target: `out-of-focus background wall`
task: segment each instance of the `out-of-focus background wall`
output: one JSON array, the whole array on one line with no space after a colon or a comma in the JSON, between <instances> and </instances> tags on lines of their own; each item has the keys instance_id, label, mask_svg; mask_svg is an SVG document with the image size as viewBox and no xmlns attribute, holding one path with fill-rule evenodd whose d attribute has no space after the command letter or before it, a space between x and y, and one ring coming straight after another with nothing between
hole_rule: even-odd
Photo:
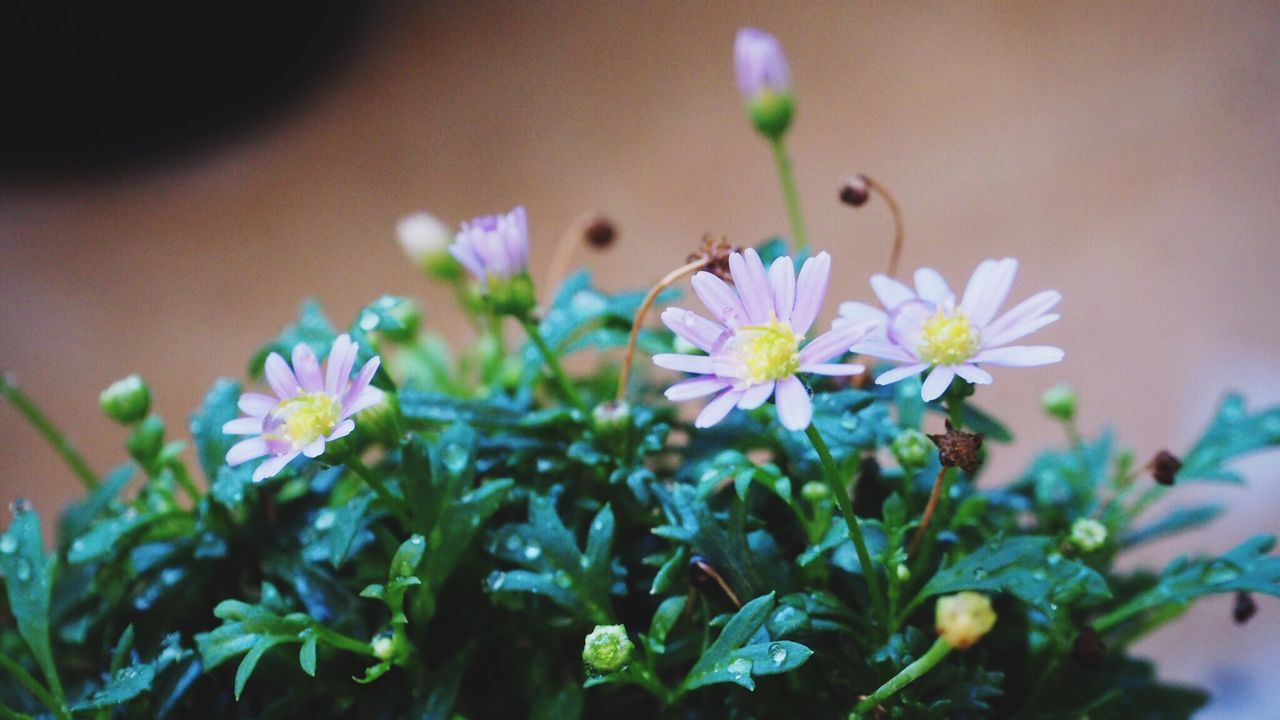
<instances>
[{"instance_id":1,"label":"out-of-focus background wall","mask_svg":"<svg viewBox=\"0 0 1280 720\"><path fill-rule=\"evenodd\" d=\"M581 253L609 288L639 287L674 266L706 231L746 244L787 229L769 153L745 121L731 72L735 28L754 24L777 34L790 55L800 106L790 142L814 242L837 255L833 297L870 299L866 277L885 266L892 227L883 205L853 210L835 201L840 176L865 171L896 191L908 219L904 267L935 266L960 286L979 259L1012 255L1023 261L1013 300L1049 286L1063 291L1062 320L1040 335L1068 352L1060 367L1000 373L979 402L1013 421L1020 444L995 452L988 482L1007 480L1044 443L1062 442L1057 429L1037 412L1040 392L1065 377L1081 391L1086 431L1112 425L1143 457L1161 448L1184 450L1227 389L1242 389L1255 405L1280 402L1280 277L1280 6L1273 3L742 4L698 3L541 5L479 2L394 4L343 14L315 42L336 48L299 91L255 123L250 111L212 133L183 132L102 156L72 145L43 165L40 152L9 136L0 187L0 364L43 404L99 470L121 460L123 432L98 415L95 396L111 381L133 370L151 381L159 412L179 427L215 376L241 376L249 353L293 318L302 297L316 295L340 324L383 291L419 297L435 327L462 330L447 291L427 285L404 259L393 237L397 217L424 208L451 222L521 203L528 205L537 278L563 229L584 210L602 209L621 227L621 243L606 255ZM1271 717L1280 703L1274 668L1280 603L1260 598L1260 613L1245 629L1230 624L1230 597L1203 603L1139 648L1160 659L1165 677L1209 686L1217 696L1206 717ZM1159 564L1181 551L1222 551L1255 532L1279 530L1280 457L1244 461L1250 487L1179 488L1185 502L1212 497L1231 506L1231 518L1212 529L1153 547L1140 560ZM0 405L0 496L25 496L49 514L80 491L74 478L11 408ZM118 107L89 104L82 126ZM239 50L204 37L214 56ZM11 66L9 78L42 77Z\"/></svg>"}]
</instances>

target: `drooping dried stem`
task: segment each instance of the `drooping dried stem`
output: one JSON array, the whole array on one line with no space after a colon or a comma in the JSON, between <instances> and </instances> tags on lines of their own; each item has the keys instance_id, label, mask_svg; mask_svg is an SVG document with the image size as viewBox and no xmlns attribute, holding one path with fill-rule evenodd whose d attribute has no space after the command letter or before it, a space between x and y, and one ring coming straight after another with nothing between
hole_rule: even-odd
<instances>
[{"instance_id":1,"label":"drooping dried stem","mask_svg":"<svg viewBox=\"0 0 1280 720\"><path fill-rule=\"evenodd\" d=\"M578 216L566 229L557 242L551 261L545 274L543 286L551 292L563 281L568 272L575 248L581 243L584 230L590 221L599 215L594 211L587 211Z\"/></svg>"},{"instance_id":2,"label":"drooping dried stem","mask_svg":"<svg viewBox=\"0 0 1280 720\"><path fill-rule=\"evenodd\" d=\"M650 289L635 314L620 372L616 401L621 402L625 400L631 368L633 363L638 337L648 312L660 293L664 290L685 277L705 267L711 256L703 254L669 273Z\"/></svg>"},{"instance_id":3,"label":"drooping dried stem","mask_svg":"<svg viewBox=\"0 0 1280 720\"><path fill-rule=\"evenodd\" d=\"M905 238L904 226L900 207L895 197L890 193L886 187L867 175L860 176L872 192L880 196L889 207L893 219L895 230L895 236L887 273L891 277L896 277L898 267Z\"/></svg>"},{"instance_id":4,"label":"drooping dried stem","mask_svg":"<svg viewBox=\"0 0 1280 720\"><path fill-rule=\"evenodd\" d=\"M944 483L944 480L948 467L943 465L939 471L929 498L920 524L908 548L908 555L912 555L924 537L938 503Z\"/></svg>"}]
</instances>

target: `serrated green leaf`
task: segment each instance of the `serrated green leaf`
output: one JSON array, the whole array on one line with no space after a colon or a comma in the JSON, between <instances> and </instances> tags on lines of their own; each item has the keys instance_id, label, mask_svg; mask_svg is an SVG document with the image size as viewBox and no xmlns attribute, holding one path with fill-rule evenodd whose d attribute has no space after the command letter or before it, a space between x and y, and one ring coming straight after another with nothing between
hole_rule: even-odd
<instances>
[{"instance_id":1,"label":"serrated green leaf","mask_svg":"<svg viewBox=\"0 0 1280 720\"><path fill-rule=\"evenodd\" d=\"M52 583L56 557L44 555L39 516L33 510L17 509L9 529L0 536L0 572L3 576L10 610L16 621L18 631L30 650L55 698L61 700L64 696L52 651L49 632Z\"/></svg>"},{"instance_id":2,"label":"serrated green leaf","mask_svg":"<svg viewBox=\"0 0 1280 720\"><path fill-rule=\"evenodd\" d=\"M1215 504L1207 506L1174 508L1158 520L1131 530L1121 538L1121 546L1127 549L1139 544L1206 525L1211 522L1224 512L1225 506Z\"/></svg>"},{"instance_id":3,"label":"serrated green leaf","mask_svg":"<svg viewBox=\"0 0 1280 720\"><path fill-rule=\"evenodd\" d=\"M83 701L74 705L71 709L81 711L118 706L136 697L149 690L154 682L156 670L150 663L124 668L112 674L106 684Z\"/></svg>"},{"instance_id":4,"label":"serrated green leaf","mask_svg":"<svg viewBox=\"0 0 1280 720\"><path fill-rule=\"evenodd\" d=\"M805 663L813 653L808 647L795 642L771 639L764 626L775 606L775 594L771 593L748 602L730 619L716 640L702 655L686 677L682 687L689 690L717 683L735 683L752 691L755 687L754 677L787 672Z\"/></svg>"},{"instance_id":5,"label":"serrated green leaf","mask_svg":"<svg viewBox=\"0 0 1280 720\"><path fill-rule=\"evenodd\" d=\"M1252 415L1247 412L1243 397L1232 393L1224 399L1209 426L1193 447L1182 458L1183 465L1177 476L1178 481L1199 480L1234 482L1244 481L1239 474L1223 467L1229 462L1241 456L1261 450L1280 446L1280 407L1270 408Z\"/></svg>"}]
</instances>

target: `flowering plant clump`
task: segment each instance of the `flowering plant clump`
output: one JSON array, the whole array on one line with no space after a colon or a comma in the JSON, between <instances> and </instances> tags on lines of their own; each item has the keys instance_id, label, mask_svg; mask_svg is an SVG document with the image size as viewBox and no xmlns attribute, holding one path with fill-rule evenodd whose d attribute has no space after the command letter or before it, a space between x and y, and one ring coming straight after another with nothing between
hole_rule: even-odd
<instances>
[{"instance_id":1,"label":"flowering plant clump","mask_svg":"<svg viewBox=\"0 0 1280 720\"><path fill-rule=\"evenodd\" d=\"M1155 511L1157 500L1195 482L1241 482L1228 465L1246 453L1280 445L1280 407L1254 412L1230 395L1198 441L1178 454L1162 449L1144 466L1109 434L1088 438L1075 426L1079 402L1067 385L1034 399L1064 428L1064 440L1011 478L983 478L984 459L1012 440L1012 431L978 404L989 366L1030 367L1062 359L1057 347L1011 345L1056 320L1057 292L1043 291L1000 313L1018 269L1014 259L981 262L959 299L934 270L917 271L913 288L896 280L900 227L886 274L838 246L810 253L784 143L796 99L780 44L757 30L738 36L737 72L752 121L776 153L792 235L734 246L708 240L639 292L604 293L584 270L560 279L540 308L528 261L569 255L537 245L547 233L521 209L464 223L456 234L425 214L400 223L400 242L429 279L454 285L477 339L467 348L450 347L407 298L379 297L340 330L313 304L248 362L248 378L272 392L246 391L239 380L218 379L188 423L189 438L172 439L143 380L133 375L102 393L102 411L127 430L128 461L100 476L7 375L0 392L50 440L89 493L62 513L48 548L38 513L19 499L0 541L0 718L539 718L1186 718L1207 702L1200 690L1170 684L1128 649L1206 595L1235 594L1235 623L1259 611L1256 595L1280 595L1280 564L1269 535L1246 539L1220 556L1179 558L1161 572L1123 570L1117 561L1136 546L1210 522L1216 507ZM857 283L839 283L840 317L815 336L831 274L868 277L882 308L861 302ZM839 191L849 206L898 205L879 182L859 174ZM595 248L616 241L616 228L597 218L578 235ZM706 313L673 305L686 277Z\"/></svg>"}]
</instances>

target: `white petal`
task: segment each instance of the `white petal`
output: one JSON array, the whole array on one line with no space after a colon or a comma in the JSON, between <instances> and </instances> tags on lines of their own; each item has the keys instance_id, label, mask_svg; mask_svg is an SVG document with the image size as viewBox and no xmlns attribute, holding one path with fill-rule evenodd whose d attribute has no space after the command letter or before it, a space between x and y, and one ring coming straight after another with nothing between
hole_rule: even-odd
<instances>
[{"instance_id":1,"label":"white petal","mask_svg":"<svg viewBox=\"0 0 1280 720\"><path fill-rule=\"evenodd\" d=\"M884 274L875 274L870 279L870 283L874 292L886 310L891 311L904 302L916 299L916 294L904 284Z\"/></svg>"},{"instance_id":2,"label":"white petal","mask_svg":"<svg viewBox=\"0 0 1280 720\"><path fill-rule=\"evenodd\" d=\"M332 395L337 396L342 394L347 380L356 359L357 347L345 333L335 338L326 361L325 391Z\"/></svg>"},{"instance_id":3,"label":"white petal","mask_svg":"<svg viewBox=\"0 0 1280 720\"><path fill-rule=\"evenodd\" d=\"M780 321L789 322L791 317L795 299L796 279L794 264L791 258L787 256L776 258L770 267L769 274L769 280L774 301L774 308L776 316Z\"/></svg>"},{"instance_id":4,"label":"white petal","mask_svg":"<svg viewBox=\"0 0 1280 720\"><path fill-rule=\"evenodd\" d=\"M269 384L280 399L287 399L297 394L300 390L300 386L296 378L286 362L278 353L272 352L265 361L264 373Z\"/></svg>"},{"instance_id":5,"label":"white petal","mask_svg":"<svg viewBox=\"0 0 1280 720\"><path fill-rule=\"evenodd\" d=\"M337 424L325 440L333 441L346 436L354 430L355 426L355 422L350 419L345 419Z\"/></svg>"},{"instance_id":6,"label":"white petal","mask_svg":"<svg viewBox=\"0 0 1280 720\"><path fill-rule=\"evenodd\" d=\"M979 351L970 361L976 363L988 363L996 365L1011 367L1027 367L1044 365L1061 361L1065 355L1061 349L1049 346L1010 346Z\"/></svg>"},{"instance_id":7,"label":"white petal","mask_svg":"<svg viewBox=\"0 0 1280 720\"><path fill-rule=\"evenodd\" d=\"M679 402L706 396L717 392L729 386L729 381L715 376L703 376L689 379L675 384L668 388L664 393L666 398L674 402Z\"/></svg>"},{"instance_id":8,"label":"white petal","mask_svg":"<svg viewBox=\"0 0 1280 720\"><path fill-rule=\"evenodd\" d=\"M773 311L772 292L766 276L764 268L758 254L754 249L749 248L742 253L731 253L729 260L730 271L739 295L746 310L749 321L753 324L763 324L768 322Z\"/></svg>"},{"instance_id":9,"label":"white petal","mask_svg":"<svg viewBox=\"0 0 1280 720\"><path fill-rule=\"evenodd\" d=\"M799 358L800 364L822 363L849 352L851 347L869 333L875 326L874 321L865 321L861 323L851 323L843 325L827 332L820 336L800 350Z\"/></svg>"},{"instance_id":10,"label":"white petal","mask_svg":"<svg viewBox=\"0 0 1280 720\"><path fill-rule=\"evenodd\" d=\"M277 398L264 394L251 392L242 394L237 404L239 409L247 415L255 417L262 418L276 409L278 402Z\"/></svg>"},{"instance_id":11,"label":"white petal","mask_svg":"<svg viewBox=\"0 0 1280 720\"><path fill-rule=\"evenodd\" d=\"M955 371L949 366L937 366L929 374L922 386L922 399L927 402L935 400L943 394L951 383L955 376Z\"/></svg>"},{"instance_id":12,"label":"white petal","mask_svg":"<svg viewBox=\"0 0 1280 720\"><path fill-rule=\"evenodd\" d=\"M236 466L248 461L265 455L269 452L265 441L260 436L243 440L232 446L226 454L226 463L231 466Z\"/></svg>"},{"instance_id":13,"label":"white petal","mask_svg":"<svg viewBox=\"0 0 1280 720\"><path fill-rule=\"evenodd\" d=\"M1011 338L1007 335L1027 322L1035 319L1047 312L1062 299L1057 291L1048 290L1036 294L1015 306L982 329L983 342L993 347L1004 344L1023 335L1017 335Z\"/></svg>"},{"instance_id":14,"label":"white petal","mask_svg":"<svg viewBox=\"0 0 1280 720\"><path fill-rule=\"evenodd\" d=\"M653 361L658 367L683 372L702 374L712 374L712 358L705 355L690 355L675 353L664 353L653 356Z\"/></svg>"},{"instance_id":15,"label":"white petal","mask_svg":"<svg viewBox=\"0 0 1280 720\"><path fill-rule=\"evenodd\" d=\"M801 336L806 334L816 319L826 294L830 275L831 261L830 255L825 251L805 261L800 270L796 284L796 300L792 311L791 324L794 331Z\"/></svg>"},{"instance_id":16,"label":"white petal","mask_svg":"<svg viewBox=\"0 0 1280 720\"><path fill-rule=\"evenodd\" d=\"M323 389L323 378L318 360L315 354L306 343L298 343L294 348L292 354L293 368L300 385L308 392L316 392Z\"/></svg>"},{"instance_id":17,"label":"white petal","mask_svg":"<svg viewBox=\"0 0 1280 720\"><path fill-rule=\"evenodd\" d=\"M731 411L743 394L743 391L730 388L722 393L710 402L700 413L695 420L695 427L704 428L712 426L719 422Z\"/></svg>"},{"instance_id":18,"label":"white petal","mask_svg":"<svg viewBox=\"0 0 1280 720\"><path fill-rule=\"evenodd\" d=\"M926 363L916 363L902 366L901 366L885 372L878 376L875 381L877 385L888 385L918 374L930 366Z\"/></svg>"},{"instance_id":19,"label":"white petal","mask_svg":"<svg viewBox=\"0 0 1280 720\"><path fill-rule=\"evenodd\" d=\"M790 430L799 431L806 429L810 424L812 417L812 402L807 390L798 378L791 376L778 382L775 394L776 405L779 418L784 427Z\"/></svg>"},{"instance_id":20,"label":"white petal","mask_svg":"<svg viewBox=\"0 0 1280 720\"><path fill-rule=\"evenodd\" d=\"M320 437L302 448L302 453L309 458L314 458L320 456L325 451L325 439Z\"/></svg>"},{"instance_id":21,"label":"white petal","mask_svg":"<svg viewBox=\"0 0 1280 720\"><path fill-rule=\"evenodd\" d=\"M985 331L981 333L981 346L993 348L1002 346L1025 337L1039 329L1060 319L1060 315L1050 312L1022 322L996 334L990 334Z\"/></svg>"},{"instance_id":22,"label":"white petal","mask_svg":"<svg viewBox=\"0 0 1280 720\"><path fill-rule=\"evenodd\" d=\"M943 304L949 301L954 301L954 296L944 278L936 271L930 268L921 268L916 271L914 277L917 295L922 299L934 304Z\"/></svg>"},{"instance_id":23,"label":"white petal","mask_svg":"<svg viewBox=\"0 0 1280 720\"><path fill-rule=\"evenodd\" d=\"M913 350L921 344L921 335L924 324L934 315L934 307L923 301L916 300L904 303L889 314L889 322L887 328L887 336L891 343L908 350Z\"/></svg>"},{"instance_id":24,"label":"white petal","mask_svg":"<svg viewBox=\"0 0 1280 720\"><path fill-rule=\"evenodd\" d=\"M736 407L745 410L751 410L757 408L769 399L774 392L775 382L769 381L746 388Z\"/></svg>"},{"instance_id":25,"label":"white petal","mask_svg":"<svg viewBox=\"0 0 1280 720\"><path fill-rule=\"evenodd\" d=\"M821 363L801 365L799 369L802 372L826 376L851 376L863 373L866 369L864 365L851 363L847 364Z\"/></svg>"},{"instance_id":26,"label":"white petal","mask_svg":"<svg viewBox=\"0 0 1280 720\"><path fill-rule=\"evenodd\" d=\"M732 327L746 322L747 313L737 293L722 280L711 273L703 271L695 274L691 281L695 293L715 318L725 326Z\"/></svg>"},{"instance_id":27,"label":"white petal","mask_svg":"<svg viewBox=\"0 0 1280 720\"><path fill-rule=\"evenodd\" d=\"M264 419L261 417L241 417L223 424L222 431L224 434L235 435L242 435L261 434L263 430Z\"/></svg>"},{"instance_id":28,"label":"white petal","mask_svg":"<svg viewBox=\"0 0 1280 720\"><path fill-rule=\"evenodd\" d=\"M971 383L984 385L993 383L993 377L986 371L974 365L968 364L953 366L956 374L963 379Z\"/></svg>"},{"instance_id":29,"label":"white petal","mask_svg":"<svg viewBox=\"0 0 1280 720\"><path fill-rule=\"evenodd\" d=\"M347 418L378 404L383 400L383 392L379 389L368 385L353 401L344 406L342 418Z\"/></svg>"},{"instance_id":30,"label":"white petal","mask_svg":"<svg viewBox=\"0 0 1280 720\"><path fill-rule=\"evenodd\" d=\"M292 451L287 453L269 458L260 464L255 470L252 477L253 482L260 482L277 474L295 458L300 454L299 451Z\"/></svg>"},{"instance_id":31,"label":"white petal","mask_svg":"<svg viewBox=\"0 0 1280 720\"><path fill-rule=\"evenodd\" d=\"M702 350L708 352L712 352L730 335L726 328L691 311L680 308L672 307L665 309L661 316L663 323L678 336Z\"/></svg>"},{"instance_id":32,"label":"white petal","mask_svg":"<svg viewBox=\"0 0 1280 720\"><path fill-rule=\"evenodd\" d=\"M1018 267L1017 260L1010 258L997 261L991 260L982 261L974 272L965 290L961 304L961 308L974 326L982 328L991 322L999 308L1003 304L1012 286Z\"/></svg>"}]
</instances>

